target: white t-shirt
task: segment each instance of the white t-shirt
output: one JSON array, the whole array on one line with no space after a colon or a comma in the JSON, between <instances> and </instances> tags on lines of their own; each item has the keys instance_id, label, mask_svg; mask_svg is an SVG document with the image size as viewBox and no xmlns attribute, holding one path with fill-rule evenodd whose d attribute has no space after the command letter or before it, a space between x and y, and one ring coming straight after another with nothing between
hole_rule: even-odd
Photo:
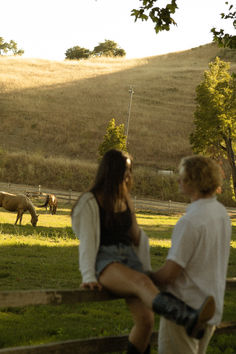
<instances>
[{"instance_id":1,"label":"white t-shirt","mask_svg":"<svg viewBox=\"0 0 236 354\"><path fill-rule=\"evenodd\" d=\"M200 199L190 204L185 215L180 218L173 231L172 238L172 244L168 254L167 259L175 262L183 267L183 271L173 284L168 285L166 290L181 299L193 308L199 308L206 296L210 295L214 296L216 304L216 311L214 317L208 322L211 324L217 324L221 322L223 310L225 288L228 262L230 249L231 229L231 224L230 219L224 206L214 198L210 198Z\"/></svg>"}]
</instances>

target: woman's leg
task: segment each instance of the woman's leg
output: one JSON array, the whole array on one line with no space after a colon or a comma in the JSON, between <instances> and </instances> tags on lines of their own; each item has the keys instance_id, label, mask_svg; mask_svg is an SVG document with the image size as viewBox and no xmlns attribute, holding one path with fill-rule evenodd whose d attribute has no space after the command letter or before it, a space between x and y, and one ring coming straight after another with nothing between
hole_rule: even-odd
<instances>
[{"instance_id":1,"label":"woman's leg","mask_svg":"<svg viewBox=\"0 0 236 354\"><path fill-rule=\"evenodd\" d=\"M163 316L172 321L180 325L184 326L189 336L199 339L204 335L204 327L206 323L214 315L215 309L215 302L212 296L207 296L202 305L199 309L194 309L183 302L171 294L164 292L161 294L149 277L144 274L131 269L120 263L111 263L104 269L99 278L99 282L106 288L116 294L127 297L128 296L135 296L142 300L145 305L156 313Z\"/></svg>"},{"instance_id":2,"label":"woman's leg","mask_svg":"<svg viewBox=\"0 0 236 354\"><path fill-rule=\"evenodd\" d=\"M153 330L154 324L154 313L146 307L140 299L136 298L127 298L126 301L128 306L130 310L134 321L134 325L129 335L129 342L132 343L139 352L142 353L146 350L150 342L150 338Z\"/></svg>"},{"instance_id":3,"label":"woman's leg","mask_svg":"<svg viewBox=\"0 0 236 354\"><path fill-rule=\"evenodd\" d=\"M115 262L110 264L104 269L99 278L99 282L106 288L116 294L119 295L128 297L129 296L135 296L142 300L145 305L150 309L152 309L153 300L159 292L157 288L148 276L142 273L132 269L120 263Z\"/></svg>"}]
</instances>

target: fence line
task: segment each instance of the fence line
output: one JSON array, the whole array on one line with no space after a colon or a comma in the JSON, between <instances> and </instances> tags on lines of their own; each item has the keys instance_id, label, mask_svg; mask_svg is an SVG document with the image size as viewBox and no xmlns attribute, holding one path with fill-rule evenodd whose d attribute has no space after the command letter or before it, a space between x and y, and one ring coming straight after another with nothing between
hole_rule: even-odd
<instances>
[{"instance_id":1,"label":"fence line","mask_svg":"<svg viewBox=\"0 0 236 354\"><path fill-rule=\"evenodd\" d=\"M0 189L12 193L23 193L33 197L40 197L45 196L48 194L55 194L57 198L66 201L70 204L75 202L78 198L82 192L77 192L70 189L66 192L67 191L61 191L50 188L42 188L42 185L37 186L21 185L9 183L0 183ZM172 200L167 201L154 199L150 198L147 199L141 198L136 199L136 195L134 198L135 207L136 209L149 210L166 214L170 215L175 213L180 214L185 212L187 204L185 203L172 201ZM236 218L236 208L232 207L227 207L229 214Z\"/></svg>"},{"instance_id":2,"label":"fence line","mask_svg":"<svg viewBox=\"0 0 236 354\"><path fill-rule=\"evenodd\" d=\"M128 343L128 335L120 335L116 336L93 337L86 339L82 339L70 340L45 344L30 346L26 346L16 347L12 348L0 349L0 354L73 354L85 354L108 353L126 351ZM223 323L216 328L214 335L236 333L236 322L231 322L227 323ZM158 331L153 331L150 341L151 346L157 347L158 339Z\"/></svg>"},{"instance_id":3,"label":"fence line","mask_svg":"<svg viewBox=\"0 0 236 354\"><path fill-rule=\"evenodd\" d=\"M48 194L54 194L56 195L58 199L72 200L73 201L77 200L77 199L81 193L80 192L72 191L74 190L70 189L67 191L61 191L48 188L43 188L42 185L34 186L25 185L21 185L9 183L1 183L0 181L0 185L1 189L7 192L14 193L21 193L29 195L31 197L36 197L45 196Z\"/></svg>"},{"instance_id":4,"label":"fence line","mask_svg":"<svg viewBox=\"0 0 236 354\"><path fill-rule=\"evenodd\" d=\"M23 193L27 195L31 198L36 198L40 197L41 198L49 194L55 194L59 201L60 200L66 201L70 204L74 203L78 198L82 192L76 192L71 189L68 190L68 192L64 191L64 192L47 188L42 188L41 184L38 187L25 185L24 186L15 184L7 183L0 183L0 187L7 192L14 193ZM170 201L163 201L152 199L147 200L141 198L137 199L135 195L134 200L135 209L150 210L157 212L165 213L169 214L176 213L183 213L186 208L186 204L184 203Z\"/></svg>"},{"instance_id":5,"label":"fence line","mask_svg":"<svg viewBox=\"0 0 236 354\"><path fill-rule=\"evenodd\" d=\"M4 308L13 307L17 307L33 305L52 305L69 304L89 302L108 301L119 299L123 297L113 295L105 290L100 291L96 290L93 291L85 289L65 290L49 290L33 290L11 291L0 291L0 307ZM106 337L79 339L32 346L25 346L0 349L0 354L72 354L84 354L105 353L109 353L126 350L128 342L128 335L120 335L118 336L106 336ZM223 322L217 328L215 334L216 335L224 333L236 333L236 322ZM226 286L227 290L236 290L236 278L231 278L227 280ZM153 331L151 339L151 346L157 346L158 331Z\"/></svg>"}]
</instances>

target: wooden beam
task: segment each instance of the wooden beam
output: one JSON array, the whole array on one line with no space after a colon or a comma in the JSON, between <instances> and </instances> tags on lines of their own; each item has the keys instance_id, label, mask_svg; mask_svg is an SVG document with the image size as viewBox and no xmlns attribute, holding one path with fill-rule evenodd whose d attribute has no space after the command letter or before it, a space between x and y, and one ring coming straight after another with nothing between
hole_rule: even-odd
<instances>
[{"instance_id":1,"label":"wooden beam","mask_svg":"<svg viewBox=\"0 0 236 354\"><path fill-rule=\"evenodd\" d=\"M226 284L226 288L227 290L231 290L236 289L236 277L232 278L228 278Z\"/></svg>"},{"instance_id":2,"label":"wooden beam","mask_svg":"<svg viewBox=\"0 0 236 354\"><path fill-rule=\"evenodd\" d=\"M75 340L70 340L63 342L59 342L39 345L31 346L26 346L10 348L2 349L0 351L1 354L72 354L87 354L115 352L115 351L126 350L128 341L128 336L110 336L112 337L91 338L87 339Z\"/></svg>"},{"instance_id":3,"label":"wooden beam","mask_svg":"<svg viewBox=\"0 0 236 354\"><path fill-rule=\"evenodd\" d=\"M0 354L72 354L83 354L106 353L110 353L114 352L125 351L127 347L128 341L128 335L118 335L120 336L100 337L94 337L83 339L70 340L62 342L58 342L31 346L26 346L16 347L10 348L0 349ZM213 336L225 333L236 333L236 322L226 322L217 327L217 328ZM152 347L156 347L158 339L158 331L153 331L150 342Z\"/></svg>"},{"instance_id":4,"label":"wooden beam","mask_svg":"<svg viewBox=\"0 0 236 354\"><path fill-rule=\"evenodd\" d=\"M94 291L82 289L53 290L47 289L41 290L33 290L11 291L0 291L0 307L18 307L32 305L46 305L50 304L54 305L65 304L69 304L87 302L106 301L115 300L123 297L114 296L107 291L103 290L102 291L94 290ZM226 288L230 290L236 289L236 278L232 278L227 280Z\"/></svg>"},{"instance_id":5,"label":"wooden beam","mask_svg":"<svg viewBox=\"0 0 236 354\"><path fill-rule=\"evenodd\" d=\"M217 327L215 331L215 334L234 333L236 333L236 321L232 321L230 322L223 322L219 325Z\"/></svg>"},{"instance_id":6,"label":"wooden beam","mask_svg":"<svg viewBox=\"0 0 236 354\"><path fill-rule=\"evenodd\" d=\"M0 307L18 307L32 305L45 305L50 304L54 305L65 304L69 304L86 302L105 301L114 300L119 298L104 290L100 291L95 290L95 291L79 289L75 290L50 290L45 289L41 290L34 290L12 291L0 291Z\"/></svg>"},{"instance_id":7,"label":"wooden beam","mask_svg":"<svg viewBox=\"0 0 236 354\"><path fill-rule=\"evenodd\" d=\"M113 352L125 351L127 349L128 341L128 335L117 335L119 336L101 337L95 337L84 339L74 340L70 340L62 342L58 342L31 346L26 346L16 347L12 348L0 349L0 354L72 354L70 353L77 354L112 353ZM157 345L158 331L152 333L151 342L152 347Z\"/></svg>"}]
</instances>

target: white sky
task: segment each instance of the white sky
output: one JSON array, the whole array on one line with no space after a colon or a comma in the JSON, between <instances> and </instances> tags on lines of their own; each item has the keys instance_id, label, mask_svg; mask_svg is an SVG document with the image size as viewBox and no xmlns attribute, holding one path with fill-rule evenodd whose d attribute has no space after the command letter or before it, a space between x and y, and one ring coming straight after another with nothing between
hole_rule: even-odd
<instances>
[{"instance_id":1,"label":"white sky","mask_svg":"<svg viewBox=\"0 0 236 354\"><path fill-rule=\"evenodd\" d=\"M107 39L114 41L127 52L126 58L138 58L189 49L212 41L212 35L209 30L214 26L218 29L226 27L227 22L220 19L220 13L227 12L228 8L224 0L178 0L178 9L174 17L178 25L167 32L156 34L154 30L154 26L151 21L143 22L139 20L134 23L134 17L129 15L133 8L138 8L141 3L139 0L0 0L1 17L0 24L0 36L6 41L15 40L19 48L25 51L24 57L39 58L57 60L63 60L67 49L77 45L92 50L97 45ZM228 24L228 32L233 33L233 24ZM163 1L159 0L160 6Z\"/></svg>"}]
</instances>

